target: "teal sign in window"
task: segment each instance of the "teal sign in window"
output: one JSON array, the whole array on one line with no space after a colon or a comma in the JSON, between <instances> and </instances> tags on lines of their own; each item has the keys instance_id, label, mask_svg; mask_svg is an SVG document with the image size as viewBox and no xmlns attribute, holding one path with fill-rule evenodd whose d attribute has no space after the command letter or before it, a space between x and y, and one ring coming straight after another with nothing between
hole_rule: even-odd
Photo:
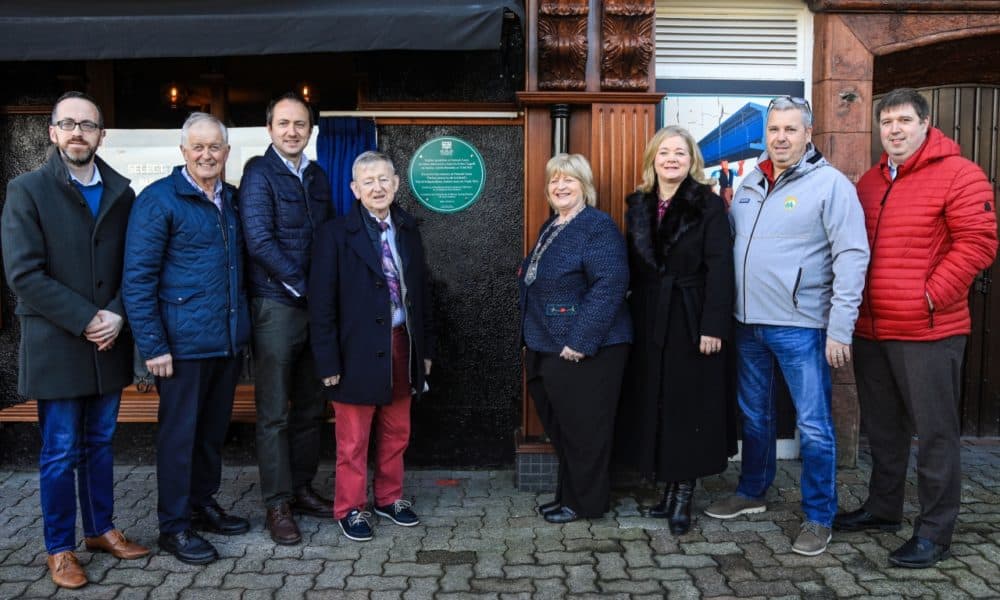
<instances>
[{"instance_id":1,"label":"teal sign in window","mask_svg":"<svg viewBox=\"0 0 1000 600\"><path fill-rule=\"evenodd\" d=\"M478 199L483 189L485 177L484 163L481 155L475 147L460 138L452 137L439 137L426 142L416 152L411 160L409 168L409 182L414 195L426 208L441 213L452 213L466 209Z\"/></svg>"}]
</instances>

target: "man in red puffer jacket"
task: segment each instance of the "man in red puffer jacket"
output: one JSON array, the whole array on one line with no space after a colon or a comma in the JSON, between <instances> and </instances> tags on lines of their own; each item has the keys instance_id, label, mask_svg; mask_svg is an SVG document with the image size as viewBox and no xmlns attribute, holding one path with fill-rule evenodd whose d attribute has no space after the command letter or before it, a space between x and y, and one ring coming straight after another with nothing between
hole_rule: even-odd
<instances>
[{"instance_id":1,"label":"man in red puffer jacket","mask_svg":"<svg viewBox=\"0 0 1000 600\"><path fill-rule=\"evenodd\" d=\"M871 258L854 340L855 368L863 427L868 436L873 462L868 499L858 510L837 515L833 528L843 531L879 530L896 532L900 527L911 436L918 434L918 493L921 514L914 522L912 538L888 556L894 566L917 568L929 567L946 557L959 511L961 481L959 404L964 347L971 328L968 293L976 274L993 263L997 247L997 229L991 185L978 165L960 156L959 145L929 124L929 103L915 89L897 89L883 97L876 109L883 151L880 161L858 182L858 193L865 213Z\"/></svg>"}]
</instances>

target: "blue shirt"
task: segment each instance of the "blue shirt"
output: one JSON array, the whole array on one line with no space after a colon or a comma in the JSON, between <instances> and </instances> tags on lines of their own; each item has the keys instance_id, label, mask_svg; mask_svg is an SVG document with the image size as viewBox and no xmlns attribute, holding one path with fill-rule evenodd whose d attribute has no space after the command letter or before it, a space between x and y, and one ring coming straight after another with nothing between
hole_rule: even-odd
<instances>
[{"instance_id":1,"label":"blue shirt","mask_svg":"<svg viewBox=\"0 0 1000 600\"><path fill-rule=\"evenodd\" d=\"M304 173L310 162L310 161L304 154L300 155L299 166L296 168L292 161L286 158L278 152L278 155L289 170L302 182L304 177Z\"/></svg>"},{"instance_id":2,"label":"blue shirt","mask_svg":"<svg viewBox=\"0 0 1000 600\"><path fill-rule=\"evenodd\" d=\"M99 169L94 165L93 172L90 182L83 182L78 179L70 171L70 180L74 184L84 197L95 219L100 207L100 203L103 192L103 183Z\"/></svg>"}]
</instances>

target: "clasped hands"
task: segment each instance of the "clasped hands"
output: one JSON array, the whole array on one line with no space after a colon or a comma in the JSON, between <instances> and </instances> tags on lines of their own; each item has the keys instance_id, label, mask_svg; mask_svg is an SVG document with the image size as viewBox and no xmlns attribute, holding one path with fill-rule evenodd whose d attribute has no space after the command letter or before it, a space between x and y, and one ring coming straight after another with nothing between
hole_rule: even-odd
<instances>
[{"instance_id":1,"label":"clasped hands","mask_svg":"<svg viewBox=\"0 0 1000 600\"><path fill-rule=\"evenodd\" d=\"M91 320L86 327L84 331L85 339L96 344L99 351L104 351L112 348L117 337L122 329L124 321L120 315L108 310L100 309Z\"/></svg>"}]
</instances>

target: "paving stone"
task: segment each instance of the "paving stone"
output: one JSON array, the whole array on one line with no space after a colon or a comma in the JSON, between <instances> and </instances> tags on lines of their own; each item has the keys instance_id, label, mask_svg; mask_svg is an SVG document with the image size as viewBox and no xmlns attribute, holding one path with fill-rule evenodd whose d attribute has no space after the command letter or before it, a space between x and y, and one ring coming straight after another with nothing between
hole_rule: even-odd
<instances>
[{"instance_id":1,"label":"paving stone","mask_svg":"<svg viewBox=\"0 0 1000 600\"><path fill-rule=\"evenodd\" d=\"M954 578L956 585L972 597L979 598L998 598L997 590L992 588L980 577L972 573L955 573Z\"/></svg>"},{"instance_id":2,"label":"paving stone","mask_svg":"<svg viewBox=\"0 0 1000 600\"><path fill-rule=\"evenodd\" d=\"M474 578L470 580L470 585L473 590L479 592L531 592L533 589L532 581L528 578Z\"/></svg>"},{"instance_id":3,"label":"paving stone","mask_svg":"<svg viewBox=\"0 0 1000 600\"><path fill-rule=\"evenodd\" d=\"M688 570L675 568L671 569L656 567L647 567L645 568L628 568L627 573L630 579L637 580L652 579L663 580L690 579Z\"/></svg>"},{"instance_id":4,"label":"paving stone","mask_svg":"<svg viewBox=\"0 0 1000 600\"><path fill-rule=\"evenodd\" d=\"M224 576L222 587L227 588L254 589L276 589L280 588L283 582L283 575L275 573L273 574L248 573L229 573Z\"/></svg>"},{"instance_id":5,"label":"paving stone","mask_svg":"<svg viewBox=\"0 0 1000 600\"><path fill-rule=\"evenodd\" d=\"M692 600L702 598L701 592L694 583L688 580L676 580L674 581L664 581L662 586L667 590L668 596L671 600Z\"/></svg>"},{"instance_id":6,"label":"paving stone","mask_svg":"<svg viewBox=\"0 0 1000 600\"><path fill-rule=\"evenodd\" d=\"M315 588L320 589L343 589L346 585L346 577L352 573L353 567L353 563L348 561L329 561L324 563L324 568L314 579Z\"/></svg>"},{"instance_id":7,"label":"paving stone","mask_svg":"<svg viewBox=\"0 0 1000 600\"><path fill-rule=\"evenodd\" d=\"M167 571L160 571L138 568L115 568L107 572L104 577L100 580L103 585L116 584L121 584L131 586L144 586L155 587L160 585L165 579L167 575ZM92 575L88 570L88 576Z\"/></svg>"},{"instance_id":8,"label":"paving stone","mask_svg":"<svg viewBox=\"0 0 1000 600\"><path fill-rule=\"evenodd\" d=\"M629 575L626 571L626 561L622 555L614 553L596 553L595 556L597 563L594 570L598 573L600 579L607 581L625 578Z\"/></svg>"},{"instance_id":9,"label":"paving stone","mask_svg":"<svg viewBox=\"0 0 1000 600\"><path fill-rule=\"evenodd\" d=\"M628 566L632 568L651 567L656 565L653 559L651 550L647 541L637 540L627 540L621 542L624 549L624 557Z\"/></svg>"},{"instance_id":10,"label":"paving stone","mask_svg":"<svg viewBox=\"0 0 1000 600\"><path fill-rule=\"evenodd\" d=\"M593 565L570 565L565 568L567 574L566 581L566 586L571 593L596 592L597 588L595 583L597 578L597 574Z\"/></svg>"},{"instance_id":11,"label":"paving stone","mask_svg":"<svg viewBox=\"0 0 1000 600\"><path fill-rule=\"evenodd\" d=\"M221 590L216 588L188 588L181 591L179 596L179 600L241 600L244 591L238 589Z\"/></svg>"},{"instance_id":12,"label":"paving stone","mask_svg":"<svg viewBox=\"0 0 1000 600\"><path fill-rule=\"evenodd\" d=\"M597 584L602 591L607 593L622 592L630 594L645 593L654 593L664 590L659 581L651 580L635 581L627 579L621 579L619 580L599 580Z\"/></svg>"},{"instance_id":13,"label":"paving stone","mask_svg":"<svg viewBox=\"0 0 1000 600\"><path fill-rule=\"evenodd\" d=\"M591 553L583 552L536 552L535 556L539 564L561 564L565 565L578 564L593 564L595 560Z\"/></svg>"},{"instance_id":14,"label":"paving stone","mask_svg":"<svg viewBox=\"0 0 1000 600\"><path fill-rule=\"evenodd\" d=\"M854 576L845 569L841 567L828 567L816 569L817 573L822 576L827 586L837 591L838 595L843 596L853 596L866 594L866 590L860 586Z\"/></svg>"},{"instance_id":15,"label":"paving stone","mask_svg":"<svg viewBox=\"0 0 1000 600\"><path fill-rule=\"evenodd\" d=\"M364 590L379 591L394 590L405 591L407 587L406 577L397 576L390 577L371 575L358 576L356 575L349 575L345 581L345 588L348 590Z\"/></svg>"},{"instance_id":16,"label":"paving stone","mask_svg":"<svg viewBox=\"0 0 1000 600\"><path fill-rule=\"evenodd\" d=\"M681 549L685 554L694 555L712 555L737 554L742 552L741 548L735 543L731 542L723 543L695 543L681 544Z\"/></svg>"},{"instance_id":17,"label":"paving stone","mask_svg":"<svg viewBox=\"0 0 1000 600\"><path fill-rule=\"evenodd\" d=\"M712 557L701 555L671 554L673 555L660 555L653 557L658 565L664 568L670 568L674 567L687 568L716 567L718 565Z\"/></svg>"},{"instance_id":18,"label":"paving stone","mask_svg":"<svg viewBox=\"0 0 1000 600\"><path fill-rule=\"evenodd\" d=\"M472 577L472 566L467 564L460 564L458 565L445 565L444 568L445 573L440 580L441 585L440 590L443 592L462 592L471 591L471 586L469 582Z\"/></svg>"},{"instance_id":19,"label":"paving stone","mask_svg":"<svg viewBox=\"0 0 1000 600\"><path fill-rule=\"evenodd\" d=\"M273 595L274 600L298 600L302 598L306 592L312 589L314 585L315 576L311 574L301 574L299 575L289 575L285 577L283 584ZM246 600L246 595L243 599Z\"/></svg>"},{"instance_id":20,"label":"paving stone","mask_svg":"<svg viewBox=\"0 0 1000 600\"><path fill-rule=\"evenodd\" d=\"M731 586L738 596L764 596L770 598L777 596L788 595L798 595L798 590L792 583L785 581L746 581L742 582L734 582Z\"/></svg>"},{"instance_id":21,"label":"paving stone","mask_svg":"<svg viewBox=\"0 0 1000 600\"><path fill-rule=\"evenodd\" d=\"M566 597L567 592L567 588L562 579L555 578L553 579L538 579L534 581L535 594L529 596L534 600L561 600ZM500 594L503 599L507 598L510 594Z\"/></svg>"},{"instance_id":22,"label":"paving stone","mask_svg":"<svg viewBox=\"0 0 1000 600\"><path fill-rule=\"evenodd\" d=\"M700 569L691 569L690 573L694 580L694 584L704 597L715 597L725 595L732 595L733 591L726 582L727 578L718 569L705 567Z\"/></svg>"}]
</instances>

